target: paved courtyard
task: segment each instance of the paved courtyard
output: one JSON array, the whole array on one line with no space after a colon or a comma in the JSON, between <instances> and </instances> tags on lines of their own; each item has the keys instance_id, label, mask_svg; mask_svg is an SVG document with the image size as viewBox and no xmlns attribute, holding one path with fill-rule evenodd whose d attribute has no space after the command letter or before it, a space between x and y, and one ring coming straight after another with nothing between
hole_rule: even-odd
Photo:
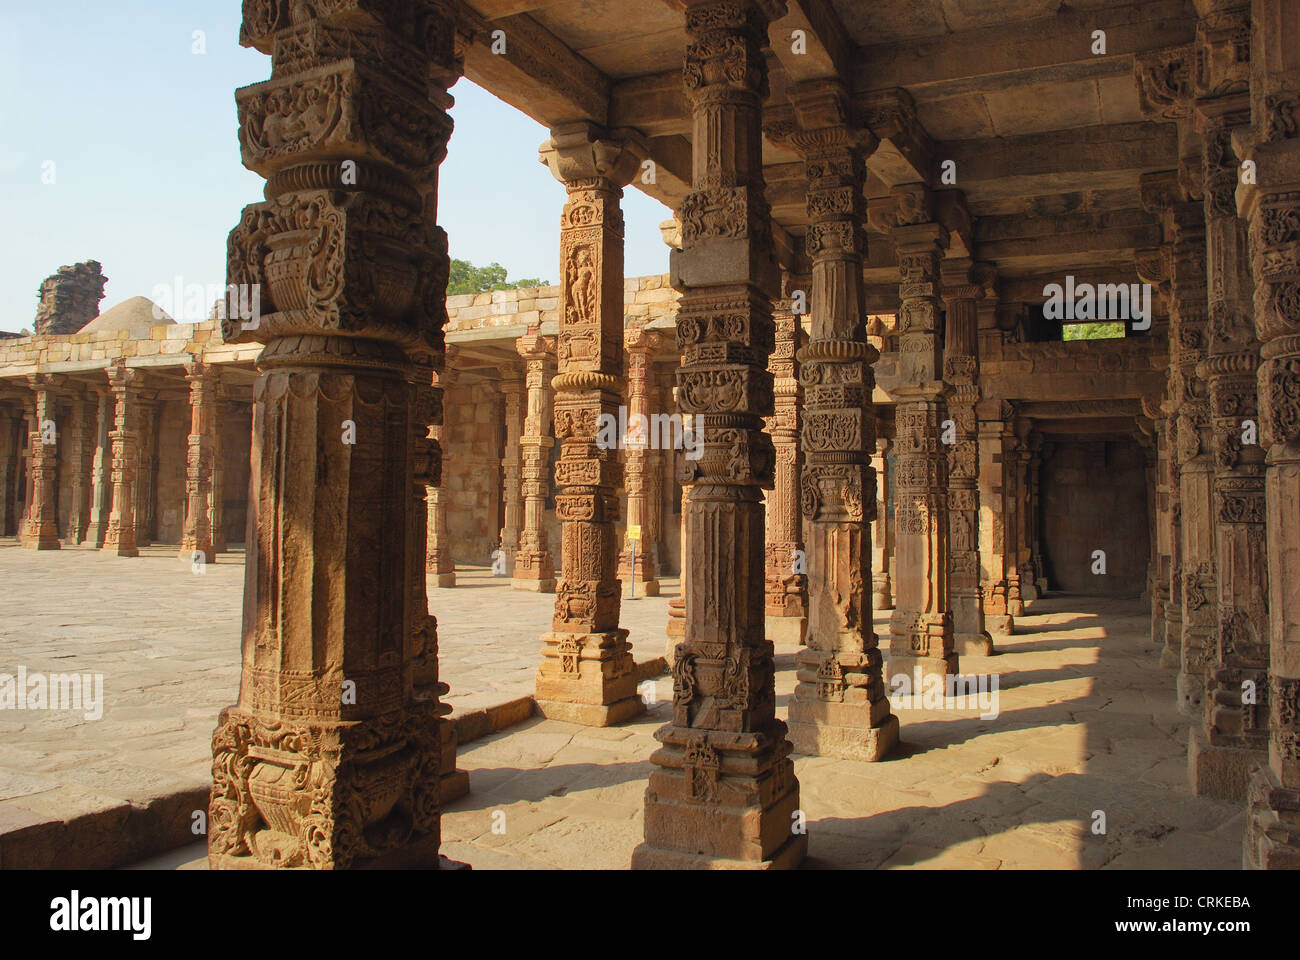
<instances>
[{"instance_id":1,"label":"paved courtyard","mask_svg":"<svg viewBox=\"0 0 1300 960\"><path fill-rule=\"evenodd\" d=\"M1238 868L1243 818L1241 806L1193 798L1186 784L1187 719L1174 709L1173 674L1160 670L1141 602L1071 598L1041 600L993 658L964 658L962 672L999 675L997 717L980 718L981 708L899 711L905 748L896 759L876 764L797 757L813 867L1132 868ZM0 673L51 671L104 674L103 719L57 712L0 713L0 824L22 810L61 817L207 784L209 739L219 709L233 702L237 685L241 557L232 554L197 576L162 547L130 561L80 549L38 554L0 542ZM443 813L444 853L479 868L625 867L641 834L641 811L655 729L668 718L671 681L663 676L646 719L616 728L595 730L539 718L464 746L459 765L471 773L472 792ZM552 599L509 590L482 569L462 571L462 587L429 591L439 621L444 679L453 687L449 701L461 712L528 694ZM667 597L629 601L625 618L639 661L663 654ZM777 693L780 713L794 687L793 647L778 655ZM202 867L202 847L193 845L148 865ZM877 633L887 631L887 612L877 614Z\"/></svg>"}]
</instances>

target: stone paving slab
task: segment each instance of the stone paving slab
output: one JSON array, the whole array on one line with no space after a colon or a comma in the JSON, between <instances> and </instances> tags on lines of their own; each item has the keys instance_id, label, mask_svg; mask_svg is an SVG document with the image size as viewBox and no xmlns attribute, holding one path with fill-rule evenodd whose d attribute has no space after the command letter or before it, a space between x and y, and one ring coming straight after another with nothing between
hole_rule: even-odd
<instances>
[{"instance_id":1,"label":"stone paving slab","mask_svg":"<svg viewBox=\"0 0 1300 960\"><path fill-rule=\"evenodd\" d=\"M9 829L48 830L97 812L154 808L179 796L191 797L184 820L211 783L210 739L219 711L237 699L244 564L242 551L222 554L200 574L176 558L177 546L144 547L139 558L123 558L90 549L25 550L8 538L0 542L0 673L100 674L103 678L103 717L88 720L86 711L0 710L0 836ZM439 620L441 678L449 684L453 719L465 718L468 729L486 732L500 717L488 709L531 696L543 632L549 631L554 597L512 590L485 567L458 570L458 587L430 589L430 607ZM625 619L639 661L661 657L666 646L667 600L676 593L676 581L666 580L664 596L627 602ZM91 832L103 863L119 862L110 836ZM19 854L20 837L13 836L7 846L0 840L0 867ZM520 709L511 708L504 719L516 719Z\"/></svg>"},{"instance_id":2,"label":"stone paving slab","mask_svg":"<svg viewBox=\"0 0 1300 960\"><path fill-rule=\"evenodd\" d=\"M811 843L805 868L904 869L1239 869L1244 815L1239 805L1191 797L1186 774L1188 719L1176 711L1172 673L1159 668L1145 607L1134 601L1063 598L1038 601L1033 614L1017 621L1024 634L997 640L997 655L963 660L962 672L999 674L999 716L981 720L978 709L901 711L903 748L894 759L875 764L807 757L794 759ZM671 680L657 681L656 703L644 718L617 728L592 729L540 718L466 746L460 765L471 773L471 793L444 810L442 853L480 869L626 868L642 833L644 795L654 731L670 717ZM140 866L202 870L206 862L201 844ZM778 648L778 711L782 715L794 682L789 648ZM1105 833L1093 833L1096 810L1105 813ZM887 613L876 619L877 634L887 631Z\"/></svg>"}]
</instances>

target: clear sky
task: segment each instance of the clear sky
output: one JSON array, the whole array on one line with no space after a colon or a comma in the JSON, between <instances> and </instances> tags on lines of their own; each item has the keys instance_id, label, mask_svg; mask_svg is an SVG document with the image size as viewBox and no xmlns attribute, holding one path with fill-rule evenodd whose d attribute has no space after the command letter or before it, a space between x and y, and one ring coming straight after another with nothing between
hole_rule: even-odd
<instances>
[{"instance_id":1,"label":"clear sky","mask_svg":"<svg viewBox=\"0 0 1300 960\"><path fill-rule=\"evenodd\" d=\"M226 237L244 205L261 200L263 180L240 165L233 91L269 77L270 57L237 46L240 0L0 0L0 330L31 328L39 283L61 265L96 258L109 280L101 310L175 280L214 286L224 284ZM565 191L537 159L537 147L547 136L545 128L463 79L453 88L455 129L441 174L439 222L449 233L452 256L482 265L497 260L515 277L558 279L558 224ZM666 272L668 256L656 225L671 215L667 208L630 187L623 202L627 230L626 273L636 275ZM202 30L206 53L194 53L194 32Z\"/></svg>"}]
</instances>

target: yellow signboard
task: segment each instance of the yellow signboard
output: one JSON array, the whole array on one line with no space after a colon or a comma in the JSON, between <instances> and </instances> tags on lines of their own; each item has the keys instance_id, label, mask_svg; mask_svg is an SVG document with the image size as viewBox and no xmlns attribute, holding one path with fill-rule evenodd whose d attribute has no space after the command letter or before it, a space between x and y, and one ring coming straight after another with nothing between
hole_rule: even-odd
<instances>
[{"instance_id":1,"label":"yellow signboard","mask_svg":"<svg viewBox=\"0 0 1300 960\"><path fill-rule=\"evenodd\" d=\"M641 539L641 526L639 525L628 525L627 530L627 538L639 542Z\"/></svg>"}]
</instances>

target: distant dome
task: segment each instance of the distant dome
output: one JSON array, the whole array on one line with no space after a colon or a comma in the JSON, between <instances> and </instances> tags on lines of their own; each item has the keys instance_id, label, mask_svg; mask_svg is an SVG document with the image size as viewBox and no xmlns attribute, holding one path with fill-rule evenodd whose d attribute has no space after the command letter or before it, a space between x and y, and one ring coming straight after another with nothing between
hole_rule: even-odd
<instances>
[{"instance_id":1,"label":"distant dome","mask_svg":"<svg viewBox=\"0 0 1300 960\"><path fill-rule=\"evenodd\" d=\"M158 307L161 318L155 316L156 303L145 297L137 296L124 301L101 314L82 328L80 332L94 332L123 330L134 331L147 331L150 327L175 324L174 320Z\"/></svg>"}]
</instances>

